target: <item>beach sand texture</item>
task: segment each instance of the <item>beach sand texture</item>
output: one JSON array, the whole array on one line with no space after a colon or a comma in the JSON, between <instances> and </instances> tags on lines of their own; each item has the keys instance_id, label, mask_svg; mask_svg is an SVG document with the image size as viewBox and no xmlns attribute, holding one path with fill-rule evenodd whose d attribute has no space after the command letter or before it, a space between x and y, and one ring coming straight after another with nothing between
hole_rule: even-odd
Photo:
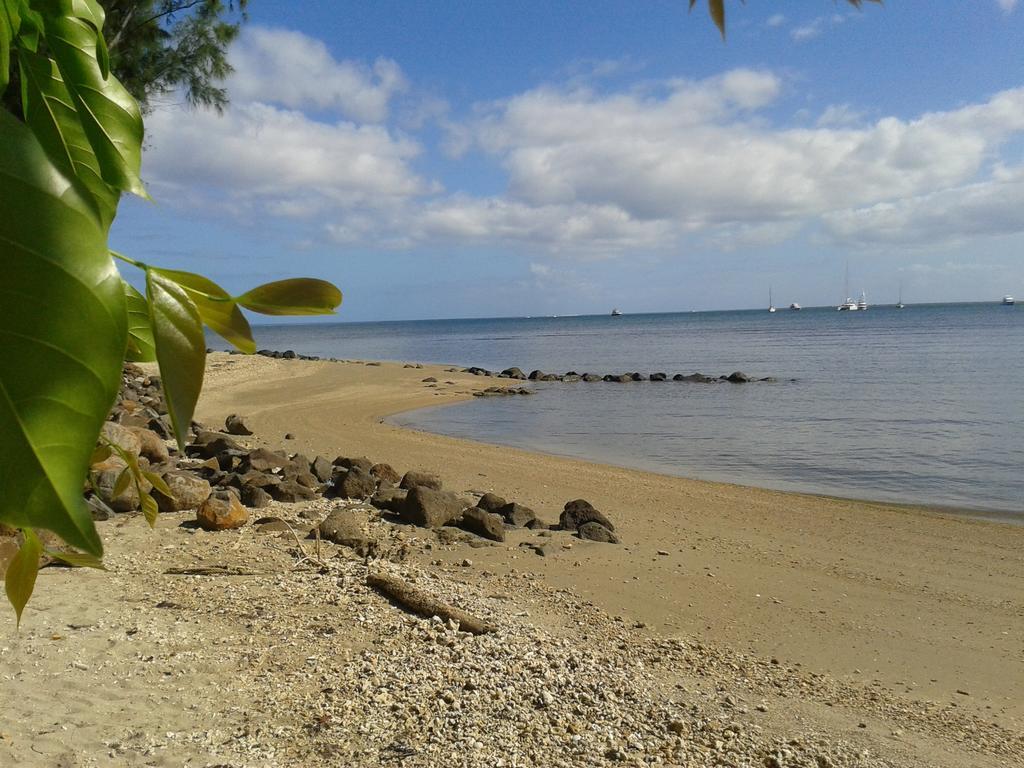
<instances>
[{"instance_id":1,"label":"beach sand texture","mask_svg":"<svg viewBox=\"0 0 1024 768\"><path fill-rule=\"evenodd\" d=\"M681 668L661 670L656 677L673 696L715 708L726 692L766 739L807 731L824 733L887 765L1024 765L1024 527L965 518L933 510L824 498L669 477L406 430L384 423L388 414L465 399L476 389L497 383L433 366L295 361L212 354L197 420L219 425L228 413L244 413L262 441L313 456L366 456L398 468L436 471L451 490L495 493L533 508L552 523L567 500L585 497L614 521L621 547L566 538L544 558L519 545L538 533L516 530L502 546L412 548L408 566L487 595L500 591L536 630L571 640L586 626L592 642L616 649L633 636L639 653L677 639L706 665L704 674ZM228 735L261 718L258 706L233 694L274 669L274 657L291 658L280 626L262 633L251 607L294 612L289 621L323 621L325 610L353 621L330 630L347 635L354 653L375 643L375 627L331 608L321 590L305 599L311 575L288 575L253 584L240 577L204 580L159 575L177 561L257 555L256 537L248 531L181 537L175 516L164 516L161 535L149 535L137 521L102 524L110 548L111 574L45 571L19 634L11 621L0 630L1 763L28 755L27 740L45 755L38 765L204 765L205 742L163 736L219 723ZM522 764L581 765L620 761L614 750L578 762L555 745L548 748L549 761L524 758ZM334 764L326 753L306 762L282 743L279 753L244 764ZM250 630L239 635L239 618L223 605L245 599ZM288 557L275 549L265 564L288 574ZM777 681L747 672L748 665L779 672ZM299 674L274 681L284 687L305 685ZM430 765L427 750L402 765ZM463 765L490 764L459 751ZM281 739L297 744L285 717ZM188 611L155 607L162 601L191 607ZM669 695L649 680L650 697ZM372 611L401 613L373 602Z\"/></svg>"}]
</instances>

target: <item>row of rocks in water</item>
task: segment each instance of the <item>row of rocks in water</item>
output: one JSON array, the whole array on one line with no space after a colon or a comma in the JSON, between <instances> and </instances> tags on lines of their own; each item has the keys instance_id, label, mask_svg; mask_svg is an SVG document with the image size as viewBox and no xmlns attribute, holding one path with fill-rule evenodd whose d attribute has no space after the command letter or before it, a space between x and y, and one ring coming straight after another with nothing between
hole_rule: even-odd
<instances>
[{"instance_id":1,"label":"row of rocks in water","mask_svg":"<svg viewBox=\"0 0 1024 768\"><path fill-rule=\"evenodd\" d=\"M579 373L575 371L569 371L563 374L547 373L540 370L534 370L527 375L517 367L512 367L496 372L483 368L474 366L462 369L462 372L480 376L519 380L573 382L612 382L621 383L647 381L656 382L674 381L678 382L711 383L722 381L733 383L766 382L776 382L775 377L752 377L740 371L735 371L730 374L714 377L699 373L670 375L663 372L656 372L648 374L633 372L614 374Z\"/></svg>"},{"instance_id":2,"label":"row of rocks in water","mask_svg":"<svg viewBox=\"0 0 1024 768\"><path fill-rule=\"evenodd\" d=\"M245 417L234 414L227 417L223 431L210 430L193 422L192 439L181 456L172 443L159 377L147 375L135 365L125 367L121 391L101 436L131 456L144 472L137 482L123 482L129 464L117 453L91 465L86 491L96 517L140 510L144 495L151 495L162 512L197 510L196 524L210 531L243 527L249 520L249 509L263 509L273 501L296 504L321 497L363 500L392 521L437 530L441 539L455 540L442 529L457 528L485 539L504 542L506 531L515 528L547 529L574 532L581 538L618 544L613 524L584 499L567 502L557 523L543 523L531 508L486 492L477 499L445 490L439 475L413 470L400 475L391 465L361 457L339 457L331 459L243 445L236 438L254 434ZM322 522L318 534L333 541L368 550L373 547L356 532L367 527L348 510L341 510L342 520L335 515ZM170 492L170 497L152 486L145 473L159 477Z\"/></svg>"}]
</instances>

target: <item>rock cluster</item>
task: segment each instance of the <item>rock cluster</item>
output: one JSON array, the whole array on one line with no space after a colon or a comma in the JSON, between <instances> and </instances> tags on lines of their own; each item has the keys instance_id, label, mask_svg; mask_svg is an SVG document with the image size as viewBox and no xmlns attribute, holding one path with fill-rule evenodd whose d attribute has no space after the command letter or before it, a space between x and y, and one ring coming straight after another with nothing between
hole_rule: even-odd
<instances>
[{"instance_id":1,"label":"rock cluster","mask_svg":"<svg viewBox=\"0 0 1024 768\"><path fill-rule=\"evenodd\" d=\"M668 381L698 383L712 383L724 381L732 383L773 382L778 381L773 377L752 377L740 371L735 371L730 374L714 377L697 372L685 375L680 373L671 376L663 372L655 372L648 375L640 372L629 372L617 374L578 373L571 370L563 374L547 373L540 370L533 370L527 375L517 367L510 367L496 373L488 369L474 366L462 369L462 372L478 376L548 382L554 381L565 382L614 382L621 383L647 381L654 382L664 382ZM516 393L529 394L529 391L511 389L491 392L499 388L490 388L484 392L491 394L511 394Z\"/></svg>"},{"instance_id":2,"label":"rock cluster","mask_svg":"<svg viewBox=\"0 0 1024 768\"><path fill-rule=\"evenodd\" d=\"M249 508L265 508L273 502L293 503L310 501L323 497L366 502L376 515L390 516L395 522L435 530L441 542L459 540L441 529L456 528L481 539L504 542L508 530L523 528L574 531L579 538L618 544L612 523L583 499L568 502L557 525L547 526L531 508L487 492L477 500L445 489L439 475L413 469L401 475L391 465L360 456L312 457L239 442L254 433L245 416L230 414L221 432L193 422L190 441L181 456L171 441L158 378L131 364L125 367L122 392L103 430L103 440L115 445L146 473L158 475L172 495L164 495L141 474L137 481L125 482L128 464L117 452L92 465L86 492L99 519L113 512L132 512L141 508L143 495L152 495L162 513L196 510L196 525L210 531L238 528L249 522ZM366 533L366 520L348 514L329 517L318 528L320 536L369 555L376 544ZM259 529L273 527L272 521L262 520Z\"/></svg>"}]
</instances>

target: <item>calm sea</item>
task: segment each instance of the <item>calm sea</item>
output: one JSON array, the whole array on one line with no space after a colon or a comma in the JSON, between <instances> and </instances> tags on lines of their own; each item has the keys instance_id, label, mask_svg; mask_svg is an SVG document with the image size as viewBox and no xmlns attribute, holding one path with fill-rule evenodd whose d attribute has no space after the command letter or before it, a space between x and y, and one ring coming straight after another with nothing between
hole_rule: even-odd
<instances>
[{"instance_id":1,"label":"calm sea","mask_svg":"<svg viewBox=\"0 0 1024 768\"><path fill-rule=\"evenodd\" d=\"M332 357L451 363L499 370L509 366L553 372L645 372L726 374L736 370L777 378L779 382L740 385L677 383L537 383L535 397L474 399L468 403L399 415L393 422L419 429L688 477L872 500L920 503L1024 515L1024 308L988 304L874 307L866 312L837 312L834 308L696 313L268 326L256 327L259 346Z\"/></svg>"}]
</instances>

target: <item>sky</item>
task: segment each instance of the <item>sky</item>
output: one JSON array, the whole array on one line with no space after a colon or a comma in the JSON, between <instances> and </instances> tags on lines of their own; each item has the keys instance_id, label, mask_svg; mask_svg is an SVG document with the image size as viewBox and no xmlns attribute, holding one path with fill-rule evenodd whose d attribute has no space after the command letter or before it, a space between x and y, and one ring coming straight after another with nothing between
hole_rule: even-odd
<instances>
[{"instance_id":1,"label":"sky","mask_svg":"<svg viewBox=\"0 0 1024 768\"><path fill-rule=\"evenodd\" d=\"M943 301L993 301L1008 293L1024 297L1024 4L1013 0L896 0L859 9L831 0L726 0L728 35L723 43L702 2L690 13L685 0L454 1L297 2L250 0L248 23L228 54L235 71L225 83L231 102L223 114L187 108L178 93L161 97L147 118L143 176L154 202L125 198L112 233L112 247L150 264L203 273L235 292L275 278L310 276L334 281L346 296L337 319L351 321L578 314L750 308L799 302L805 306L837 304L848 292L878 303Z\"/></svg>"}]
</instances>

